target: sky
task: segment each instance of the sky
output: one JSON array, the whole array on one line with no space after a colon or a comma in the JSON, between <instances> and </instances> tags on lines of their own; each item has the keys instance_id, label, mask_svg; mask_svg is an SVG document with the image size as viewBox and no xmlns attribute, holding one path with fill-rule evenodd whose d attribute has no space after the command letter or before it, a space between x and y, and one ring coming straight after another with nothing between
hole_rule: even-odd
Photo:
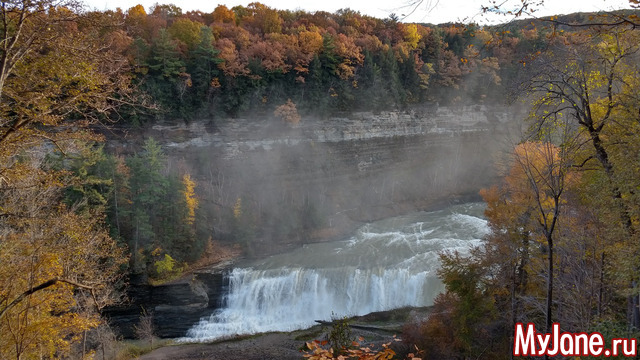
<instances>
[{"instance_id":1,"label":"sky","mask_svg":"<svg viewBox=\"0 0 640 360\"><path fill-rule=\"evenodd\" d=\"M436 24L446 22L475 22L481 24L503 22L512 18L498 17L490 17L481 14L481 6L490 4L492 0L425 0L412 12L412 7L407 5L411 0L353 0L347 1L337 0L306 1L302 0L260 0L259 2L273 8L295 10L300 9L312 12L320 10L332 12L342 8L349 8L374 17L386 18L393 12L406 22L432 23ZM238 5L246 6L255 0L126 0L84 0L90 9L103 10L119 8L125 10L138 4L143 5L147 11L157 2L163 4L172 3L182 8L183 11L198 10L205 12L211 12L220 4L225 5L229 8ZM575 12L609 11L629 7L629 0L546 0L543 7L534 15L541 16L565 14ZM520 4L521 0L498 0L498 3Z\"/></svg>"}]
</instances>

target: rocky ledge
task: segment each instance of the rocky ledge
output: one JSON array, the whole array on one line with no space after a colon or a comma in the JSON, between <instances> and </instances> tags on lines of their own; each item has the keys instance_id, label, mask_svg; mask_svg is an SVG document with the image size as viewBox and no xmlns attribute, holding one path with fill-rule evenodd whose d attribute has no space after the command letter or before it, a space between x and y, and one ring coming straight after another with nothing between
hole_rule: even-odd
<instances>
[{"instance_id":1,"label":"rocky ledge","mask_svg":"<svg viewBox=\"0 0 640 360\"><path fill-rule=\"evenodd\" d=\"M143 279L132 278L127 291L128 301L118 306L113 306L105 309L104 314L113 328L124 338L135 338L135 328L144 314L150 314L153 318L153 323L156 336L163 338L175 338L184 337L189 329L202 318L211 314L220 307L227 287L225 273L231 264L227 263L204 270L200 270L178 280L165 284L155 286L147 284Z\"/></svg>"}]
</instances>

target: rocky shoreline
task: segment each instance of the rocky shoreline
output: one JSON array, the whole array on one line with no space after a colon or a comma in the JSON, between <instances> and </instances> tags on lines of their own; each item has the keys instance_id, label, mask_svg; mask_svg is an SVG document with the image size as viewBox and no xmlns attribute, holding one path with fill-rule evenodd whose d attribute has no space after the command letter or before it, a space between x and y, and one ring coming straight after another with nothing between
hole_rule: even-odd
<instances>
[{"instance_id":1,"label":"rocky shoreline","mask_svg":"<svg viewBox=\"0 0 640 360\"><path fill-rule=\"evenodd\" d=\"M330 328L326 325L317 325L310 328L291 332L284 332L260 334L248 336L242 336L232 339L208 343L186 344L174 344L156 349L140 357L140 360L272 360L297 360L302 359L305 343L314 340L323 340ZM379 347L382 343L393 342L393 347L397 354L401 354L408 351L408 346L400 342L394 342L394 336L400 337L404 325L408 322L424 319L431 312L431 307L425 308L406 308L374 313L349 319L353 340L361 337L365 339L364 344Z\"/></svg>"}]
</instances>

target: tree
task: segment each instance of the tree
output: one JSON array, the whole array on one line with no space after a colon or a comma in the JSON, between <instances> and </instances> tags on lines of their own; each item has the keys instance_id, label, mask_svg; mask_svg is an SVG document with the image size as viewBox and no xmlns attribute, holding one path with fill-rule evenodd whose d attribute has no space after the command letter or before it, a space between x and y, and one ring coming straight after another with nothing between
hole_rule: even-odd
<instances>
[{"instance_id":1,"label":"tree","mask_svg":"<svg viewBox=\"0 0 640 360\"><path fill-rule=\"evenodd\" d=\"M88 144L85 148L79 149L77 156L66 159L59 154L60 167L63 168L65 159L70 163L69 170L73 172L77 179L76 183L71 185L66 191L65 202L68 206L76 204L79 212L106 205L107 201L103 194L108 195L104 188L110 185L108 179L102 179L94 174L93 167L100 162L104 161L105 157L104 153L101 148L93 149L92 144Z\"/></svg>"},{"instance_id":2,"label":"tree","mask_svg":"<svg viewBox=\"0 0 640 360\"><path fill-rule=\"evenodd\" d=\"M123 251L108 235L99 212L93 211L78 214L60 202L63 194L66 173L48 170L45 158L40 152L38 157L33 156L14 167L10 185L1 186L0 191L2 198L2 215L0 219L0 255L5 265L0 271L0 357L5 358L19 358L40 354L61 356L69 350L69 346L83 331L97 326L100 322L96 311L115 300L112 286L121 276L120 268L126 261Z\"/></svg>"},{"instance_id":3,"label":"tree","mask_svg":"<svg viewBox=\"0 0 640 360\"><path fill-rule=\"evenodd\" d=\"M576 166L587 169L595 166L603 174L607 181L599 185L600 192L609 194L618 217L613 224L620 224L628 241L634 238L637 231L634 218L636 211L635 200L633 187L638 181L632 177L621 176L626 165L615 166L612 153L627 152L632 142L621 143L621 134L638 134L638 128L627 122L631 114L636 112L637 105L634 86L638 81L635 55L640 49L637 45L638 32L619 28L603 34L596 29L589 34L580 33L573 36L573 46L556 48L537 59L531 79L525 82L527 92L538 96L534 105L535 123L534 127L538 133L544 132L556 119L567 115L581 132L580 137L584 145L582 159ZM640 328L640 312L633 306L633 327ZM629 244L635 248L640 244Z\"/></svg>"},{"instance_id":4,"label":"tree","mask_svg":"<svg viewBox=\"0 0 640 360\"><path fill-rule=\"evenodd\" d=\"M132 255L131 262L133 272L153 272L153 258L162 253L168 254L179 263L196 260L204 249L204 242L196 242L196 213L199 203L196 193L196 183L186 171L181 176L168 170L166 159L161 147L152 137L145 141L142 151L126 160L130 170L129 181L130 204L126 210L121 212L121 217L127 216L128 232L123 232L122 237L129 243Z\"/></svg>"},{"instance_id":5,"label":"tree","mask_svg":"<svg viewBox=\"0 0 640 360\"><path fill-rule=\"evenodd\" d=\"M77 180L66 171L54 169L46 154L54 149L64 154L72 154L83 141L99 138L86 131L86 126L97 120L108 120L114 110L124 102L128 102L132 93L127 73L127 63L114 39L121 34L109 14L81 13L75 1L17 1L0 5L0 107L0 254L3 264L0 274L0 358L20 358L64 356L81 331L98 326L99 320L96 310L113 301L113 289L120 276L119 269L126 259L122 251L104 229L103 216L98 208L77 213L78 203L63 204L63 189Z\"/></svg>"},{"instance_id":6,"label":"tree","mask_svg":"<svg viewBox=\"0 0 640 360\"><path fill-rule=\"evenodd\" d=\"M182 179L182 183L184 187L183 194L186 205L187 211L187 216L185 220L188 225L193 225L195 221L195 211L198 206L198 200L195 193L195 188L196 184L191 178L190 174L184 174Z\"/></svg>"},{"instance_id":7,"label":"tree","mask_svg":"<svg viewBox=\"0 0 640 360\"><path fill-rule=\"evenodd\" d=\"M183 60L180 55L175 42L166 29L160 29L158 36L155 38L150 48L150 54L146 63L148 71L144 84L146 89L161 106L167 111L178 113L182 106L187 88L191 86L191 80L185 72L185 65Z\"/></svg>"},{"instance_id":8,"label":"tree","mask_svg":"<svg viewBox=\"0 0 640 360\"><path fill-rule=\"evenodd\" d=\"M147 19L147 13L142 5L138 4L138 5L132 7L127 10L125 20L125 25L127 28L127 32L135 38L144 36L145 31L145 27Z\"/></svg>"},{"instance_id":9,"label":"tree","mask_svg":"<svg viewBox=\"0 0 640 360\"><path fill-rule=\"evenodd\" d=\"M407 43L411 49L416 49L421 38L421 36L418 32L418 29L416 24L410 24L410 25L405 26L403 31L404 35L404 39Z\"/></svg>"},{"instance_id":10,"label":"tree","mask_svg":"<svg viewBox=\"0 0 640 360\"><path fill-rule=\"evenodd\" d=\"M184 71L184 65L180 57L175 44L172 40L169 32L162 28L151 47L150 61L148 65L150 74L157 75L157 77L168 81L173 81Z\"/></svg>"},{"instance_id":11,"label":"tree","mask_svg":"<svg viewBox=\"0 0 640 360\"><path fill-rule=\"evenodd\" d=\"M99 177L110 181L110 187L104 195L108 195L107 217L107 221L111 228L112 238L121 239L123 234L130 233L131 224L125 220L129 217L131 199L131 195L129 183L130 174L130 170L127 166L123 157L119 156L107 155L105 161L98 164L96 171Z\"/></svg>"},{"instance_id":12,"label":"tree","mask_svg":"<svg viewBox=\"0 0 640 360\"><path fill-rule=\"evenodd\" d=\"M155 240L156 235L153 224L157 224L162 201L167 192L168 182L162 172L164 168L164 156L160 146L153 138L149 138L145 142L142 152L133 157L128 159L127 164L131 170L131 176L129 181L132 197L131 223L133 227L133 232L129 238L133 243L131 244L133 268L134 271L140 271L140 260L138 252L140 248L152 244Z\"/></svg>"},{"instance_id":13,"label":"tree","mask_svg":"<svg viewBox=\"0 0 640 360\"><path fill-rule=\"evenodd\" d=\"M484 266L483 262L473 255L469 256L463 256L456 252L440 254L441 267L438 271L438 275L446 286L446 293L437 296L434 303L434 315L425 324L422 329L423 338L419 344L430 358L446 358L458 355L471 356L479 352L496 351L490 347L497 345L489 345L491 336L487 330L496 317L496 306L493 290L488 284L491 280L489 268Z\"/></svg>"},{"instance_id":14,"label":"tree","mask_svg":"<svg viewBox=\"0 0 640 360\"><path fill-rule=\"evenodd\" d=\"M405 104L406 95L399 77L399 70L398 61L394 53L393 49L389 48L380 56L380 67L384 81L388 96L386 100L387 106L391 106L395 104Z\"/></svg>"},{"instance_id":15,"label":"tree","mask_svg":"<svg viewBox=\"0 0 640 360\"><path fill-rule=\"evenodd\" d=\"M277 33L281 33L282 29L282 20L276 10L264 7L259 9L255 17L261 29L264 34Z\"/></svg>"},{"instance_id":16,"label":"tree","mask_svg":"<svg viewBox=\"0 0 640 360\"><path fill-rule=\"evenodd\" d=\"M294 126L299 123L301 118L297 111L296 106L289 98L286 103L279 106L275 109L274 114L276 116L289 125Z\"/></svg>"},{"instance_id":17,"label":"tree","mask_svg":"<svg viewBox=\"0 0 640 360\"><path fill-rule=\"evenodd\" d=\"M213 18L215 22L224 23L235 23L235 13L231 10L230 10L224 5L219 5L214 9L213 14Z\"/></svg>"},{"instance_id":18,"label":"tree","mask_svg":"<svg viewBox=\"0 0 640 360\"><path fill-rule=\"evenodd\" d=\"M487 237L481 252L476 255L484 268L492 268L494 282L492 286L496 292L507 292L495 307L504 309L501 314L506 328L513 329L518 322L530 322L536 318L535 314L531 314L529 300L532 289L536 289L536 269L532 264L535 259L536 248L535 235L537 225L531 215L534 210L530 202L516 202L511 199L512 195L506 186L496 186L481 190L481 194L487 205L485 212L491 231ZM508 338L514 339L511 333Z\"/></svg>"},{"instance_id":19,"label":"tree","mask_svg":"<svg viewBox=\"0 0 640 360\"><path fill-rule=\"evenodd\" d=\"M65 190L64 203L74 208L77 213L85 213L99 209L106 212L106 222L110 228L112 237L119 240L122 234L129 234L131 226L125 219L129 216L131 200L131 195L129 187L129 169L126 165L123 157L105 153L103 146L92 142L84 144L77 144L73 154L64 155L60 153L50 155L56 170L66 170L73 174L72 180Z\"/></svg>"},{"instance_id":20,"label":"tree","mask_svg":"<svg viewBox=\"0 0 640 360\"><path fill-rule=\"evenodd\" d=\"M548 142L542 143L524 143L515 148L514 164L506 180L512 194L512 200L516 202L521 201L531 201L537 222L546 242L546 248L548 260L547 274L546 329L550 333L552 324L554 264L554 236L560 215L561 198L565 190L569 166L568 154L561 149Z\"/></svg>"},{"instance_id":21,"label":"tree","mask_svg":"<svg viewBox=\"0 0 640 360\"><path fill-rule=\"evenodd\" d=\"M45 132L53 126L63 131L62 122L72 118L88 120L106 120L104 116L122 104L117 99L128 101L132 93L126 73L127 67L126 59L109 47L111 31L101 31L103 26L111 25L108 18L91 14L80 16L73 11L78 8L75 1L19 1L0 5L0 18L5 26L0 28L2 39L0 51L0 152L5 155L17 153L22 145L48 138L53 139L58 137ZM79 135L68 132L60 137L75 137Z\"/></svg>"},{"instance_id":22,"label":"tree","mask_svg":"<svg viewBox=\"0 0 640 360\"><path fill-rule=\"evenodd\" d=\"M151 13L155 16L164 20L168 23L170 23L176 18L182 15L182 9L174 4L160 4L156 3L151 9Z\"/></svg>"},{"instance_id":23,"label":"tree","mask_svg":"<svg viewBox=\"0 0 640 360\"><path fill-rule=\"evenodd\" d=\"M172 24L167 30L171 36L171 37L180 41L185 44L188 50L194 49L201 41L200 37L202 24L193 21L187 18L180 18L175 20Z\"/></svg>"},{"instance_id":24,"label":"tree","mask_svg":"<svg viewBox=\"0 0 640 360\"><path fill-rule=\"evenodd\" d=\"M148 341L150 346L153 347L153 342L155 335L155 330L153 322L154 321L154 317L153 313L149 313L144 308L139 320L138 324L134 326L136 335L137 335L138 339Z\"/></svg>"},{"instance_id":25,"label":"tree","mask_svg":"<svg viewBox=\"0 0 640 360\"><path fill-rule=\"evenodd\" d=\"M623 31L597 37L596 43L583 42L566 52L559 48L555 49L556 54L551 53L546 57L539 60L542 67L525 86L527 91L539 95L534 109L537 114L537 126L542 129L548 121L552 121L565 112L569 113L577 125L583 128L594 153L584 161L598 161L603 170L612 182L612 194L617 200L622 200L621 191L614 181L614 171L605 137L610 128L616 126L615 116L617 109L627 104L624 98L628 96L627 77L633 69L629 63L640 48L637 45L638 33ZM633 232L631 218L621 203L621 219L629 231ZM557 61L563 56L562 62Z\"/></svg>"},{"instance_id":26,"label":"tree","mask_svg":"<svg viewBox=\"0 0 640 360\"><path fill-rule=\"evenodd\" d=\"M200 42L192 53L191 58L187 65L187 71L189 72L192 82L192 101L194 108L198 108L203 104L210 103L213 90L221 85L218 80L219 72L217 67L223 60L218 57L220 51L213 47L213 35L210 28L204 26L200 28Z\"/></svg>"}]
</instances>

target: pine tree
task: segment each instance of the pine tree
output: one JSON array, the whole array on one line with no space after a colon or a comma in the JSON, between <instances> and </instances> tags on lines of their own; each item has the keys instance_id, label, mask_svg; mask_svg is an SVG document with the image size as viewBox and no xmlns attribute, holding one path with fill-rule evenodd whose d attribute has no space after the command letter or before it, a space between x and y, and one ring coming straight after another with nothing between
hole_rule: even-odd
<instances>
[{"instance_id":1,"label":"pine tree","mask_svg":"<svg viewBox=\"0 0 640 360\"><path fill-rule=\"evenodd\" d=\"M201 27L200 42L192 53L191 58L187 67L192 82L191 101L194 110L200 108L201 106L209 104L214 89L220 86L218 79L219 71L216 65L223 61L218 57L219 51L213 47L213 35L210 27L205 26Z\"/></svg>"},{"instance_id":2,"label":"pine tree","mask_svg":"<svg viewBox=\"0 0 640 360\"><path fill-rule=\"evenodd\" d=\"M151 46L149 58L147 62L148 73L146 79L145 86L147 90L165 110L175 111L179 109L183 100L184 90L187 87L189 79L185 76L185 65L170 35L166 29L161 29Z\"/></svg>"},{"instance_id":3,"label":"pine tree","mask_svg":"<svg viewBox=\"0 0 640 360\"><path fill-rule=\"evenodd\" d=\"M162 173L164 166L164 156L160 146L153 138L149 138L145 142L142 152L128 159L127 164L131 170L130 185L132 197L132 209L130 221L133 233L129 235L130 244L133 256L132 260L135 266L139 266L138 261L138 252L140 248L153 243L156 239L156 233L153 225L159 223L160 204L167 192L168 183L166 178Z\"/></svg>"}]
</instances>

